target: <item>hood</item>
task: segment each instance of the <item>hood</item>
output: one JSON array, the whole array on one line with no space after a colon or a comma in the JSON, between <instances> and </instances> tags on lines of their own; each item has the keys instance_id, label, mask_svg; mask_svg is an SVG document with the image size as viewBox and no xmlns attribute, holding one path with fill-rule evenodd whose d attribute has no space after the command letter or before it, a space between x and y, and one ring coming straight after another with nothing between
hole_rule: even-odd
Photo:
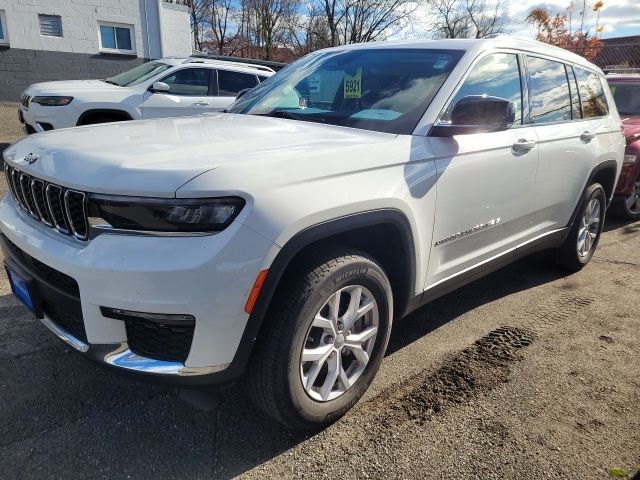
<instances>
[{"instance_id":1,"label":"hood","mask_svg":"<svg viewBox=\"0 0 640 480\"><path fill-rule=\"evenodd\" d=\"M639 134L640 134L640 116L622 116L623 132L626 138L629 139Z\"/></svg>"},{"instance_id":2,"label":"hood","mask_svg":"<svg viewBox=\"0 0 640 480\"><path fill-rule=\"evenodd\" d=\"M128 87L122 87L104 82L100 80L74 80L70 81L57 81L38 83L30 86L25 90L30 96L39 95L53 95L57 94L73 96L79 92L88 91L116 91L121 92Z\"/></svg>"},{"instance_id":3,"label":"hood","mask_svg":"<svg viewBox=\"0 0 640 480\"><path fill-rule=\"evenodd\" d=\"M45 180L83 191L124 195L174 197L176 190L193 178L211 169L239 164L250 174L251 163L291 157L303 162L306 152L321 152L360 144L369 146L376 141L390 141L396 135L275 118L220 113L200 116L124 122L63 129L32 135L16 143L4 152L5 159L19 169ZM30 164L23 157L34 153L38 158Z\"/></svg>"}]
</instances>

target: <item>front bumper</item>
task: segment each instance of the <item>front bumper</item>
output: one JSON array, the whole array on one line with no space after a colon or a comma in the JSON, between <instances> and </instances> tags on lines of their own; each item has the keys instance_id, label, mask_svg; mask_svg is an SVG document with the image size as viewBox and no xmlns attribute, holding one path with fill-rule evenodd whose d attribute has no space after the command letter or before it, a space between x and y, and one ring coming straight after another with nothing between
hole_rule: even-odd
<instances>
[{"instance_id":1,"label":"front bumper","mask_svg":"<svg viewBox=\"0 0 640 480\"><path fill-rule=\"evenodd\" d=\"M76 126L77 117L77 113L71 105L57 107L43 106L34 103L30 103L28 108L21 104L18 106L18 114L20 121L24 124L25 129L28 134L45 132L51 130Z\"/></svg>"},{"instance_id":2,"label":"front bumper","mask_svg":"<svg viewBox=\"0 0 640 480\"><path fill-rule=\"evenodd\" d=\"M200 237L150 237L110 234L101 235L88 242L77 242L45 229L18 209L9 195L0 203L0 228L4 238L0 237L6 264L18 273L32 279L45 305L41 320L53 333L80 352L109 367L138 377L182 385L203 385L228 381L241 374L253 344L241 340L248 317L243 308L256 276L274 244L237 222L216 235ZM136 353L130 344L126 322L103 316L100 306L152 313L193 315L196 319L187 359L181 362L147 357ZM69 285L69 278L77 283L77 294ZM49 274L47 268L59 273ZM62 318L63 313L74 318Z\"/></svg>"}]
</instances>

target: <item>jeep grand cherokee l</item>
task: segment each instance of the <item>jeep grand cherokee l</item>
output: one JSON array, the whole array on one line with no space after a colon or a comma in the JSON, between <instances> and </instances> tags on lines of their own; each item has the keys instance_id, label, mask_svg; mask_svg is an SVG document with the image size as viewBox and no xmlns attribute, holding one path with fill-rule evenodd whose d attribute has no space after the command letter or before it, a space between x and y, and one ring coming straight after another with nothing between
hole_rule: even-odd
<instances>
[{"instance_id":1,"label":"jeep grand cherokee l","mask_svg":"<svg viewBox=\"0 0 640 480\"><path fill-rule=\"evenodd\" d=\"M450 40L353 45L318 51L289 66L239 99L226 114L119 123L32 135L9 148L4 154L11 191L0 204L0 227L7 270L15 294L60 338L95 360L123 373L191 386L225 382L243 376L254 401L273 417L294 428L325 426L345 413L364 393L382 362L393 321L435 298L537 249L550 249L558 264L570 270L580 270L593 256L622 163L624 144L620 121L602 72L582 58L555 47L508 37L488 40Z\"/></svg>"}]
</instances>

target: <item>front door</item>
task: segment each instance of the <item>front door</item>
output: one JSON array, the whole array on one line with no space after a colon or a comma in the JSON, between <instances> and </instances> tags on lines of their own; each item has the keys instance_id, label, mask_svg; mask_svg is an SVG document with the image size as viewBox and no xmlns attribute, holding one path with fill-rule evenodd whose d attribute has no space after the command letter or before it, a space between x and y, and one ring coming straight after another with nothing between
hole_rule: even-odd
<instances>
[{"instance_id":1,"label":"front door","mask_svg":"<svg viewBox=\"0 0 640 480\"><path fill-rule=\"evenodd\" d=\"M529 235L530 211L529 201L538 161L537 137L533 127L523 124L523 105L521 69L519 56L514 53L490 53L477 61L441 118L444 122L456 103L466 96L492 96L508 100L516 116L510 128L502 131L456 135L452 137L429 137L436 160L438 179L436 183L437 197L432 247L427 276L427 288L502 254L512 255L514 247Z\"/></svg>"},{"instance_id":2,"label":"front door","mask_svg":"<svg viewBox=\"0 0 640 480\"><path fill-rule=\"evenodd\" d=\"M145 98L141 106L143 118L154 118L184 116L196 115L202 113L213 111L213 74L214 70L205 68L193 68L185 67L161 79L160 82L166 83L171 90L167 93L161 92L157 93L149 91L145 92Z\"/></svg>"}]
</instances>

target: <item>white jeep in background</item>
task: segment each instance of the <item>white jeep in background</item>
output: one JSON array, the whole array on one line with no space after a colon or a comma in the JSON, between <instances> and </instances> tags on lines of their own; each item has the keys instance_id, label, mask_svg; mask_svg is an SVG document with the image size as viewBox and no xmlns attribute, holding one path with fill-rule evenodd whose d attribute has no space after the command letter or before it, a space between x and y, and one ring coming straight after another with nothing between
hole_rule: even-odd
<instances>
[{"instance_id":1,"label":"white jeep in background","mask_svg":"<svg viewBox=\"0 0 640 480\"><path fill-rule=\"evenodd\" d=\"M142 378L193 386L228 382L244 375L252 398L265 411L288 426L303 428L325 425L345 414L366 391L384 357L393 321L432 300L536 250L548 250L557 264L573 272L583 268L593 256L622 165L625 143L618 112L601 70L576 54L544 44L505 37L485 40L450 40L349 45L315 52L287 67L237 100L226 113L88 126L26 137L3 152L10 193L0 203L0 242L13 291L52 332L80 352L115 370Z\"/></svg>"},{"instance_id":2,"label":"white jeep in background","mask_svg":"<svg viewBox=\"0 0 640 480\"><path fill-rule=\"evenodd\" d=\"M21 95L18 115L28 134L75 126L138 119L184 116L224 110L233 102L240 91L254 87L274 73L272 69L265 66L195 57L185 58L169 58L148 62L116 76L100 80L84 80L47 82L30 85Z\"/></svg>"}]
</instances>

